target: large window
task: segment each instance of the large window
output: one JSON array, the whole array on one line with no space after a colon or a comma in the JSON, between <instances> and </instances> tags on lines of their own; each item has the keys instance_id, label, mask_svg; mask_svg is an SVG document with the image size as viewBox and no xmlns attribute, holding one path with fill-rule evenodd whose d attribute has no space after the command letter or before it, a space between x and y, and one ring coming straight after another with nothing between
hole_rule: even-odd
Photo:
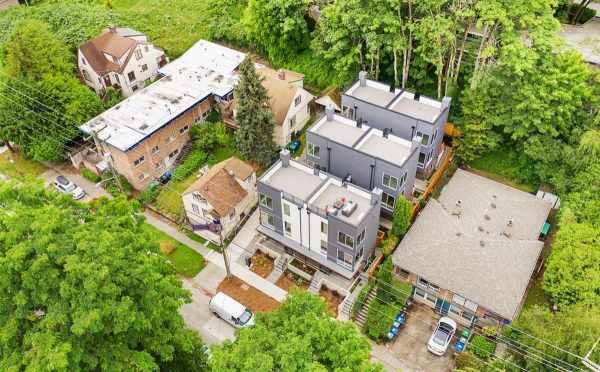
<instances>
[{"instance_id":1,"label":"large window","mask_svg":"<svg viewBox=\"0 0 600 372\"><path fill-rule=\"evenodd\" d=\"M327 255L327 241L323 240L321 240L320 243L321 253L325 255Z\"/></svg>"},{"instance_id":2,"label":"large window","mask_svg":"<svg viewBox=\"0 0 600 372\"><path fill-rule=\"evenodd\" d=\"M135 52L136 60L138 60L142 59L143 56L142 53L141 49L136 49Z\"/></svg>"},{"instance_id":3,"label":"large window","mask_svg":"<svg viewBox=\"0 0 600 372\"><path fill-rule=\"evenodd\" d=\"M134 160L134 166L136 166L136 167L140 165L145 161L145 157L143 156L139 157L138 159Z\"/></svg>"},{"instance_id":4,"label":"large window","mask_svg":"<svg viewBox=\"0 0 600 372\"><path fill-rule=\"evenodd\" d=\"M288 204L283 204L283 212L285 216L290 216L291 214L290 209L290 205Z\"/></svg>"},{"instance_id":5,"label":"large window","mask_svg":"<svg viewBox=\"0 0 600 372\"><path fill-rule=\"evenodd\" d=\"M430 136L427 134L423 134L421 142L421 144L425 145L429 144L429 140Z\"/></svg>"},{"instance_id":6,"label":"large window","mask_svg":"<svg viewBox=\"0 0 600 372\"><path fill-rule=\"evenodd\" d=\"M168 155L169 159L172 159L176 157L179 152L179 149L176 149L173 151Z\"/></svg>"},{"instance_id":7,"label":"large window","mask_svg":"<svg viewBox=\"0 0 600 372\"><path fill-rule=\"evenodd\" d=\"M321 221L321 233L326 234L328 233L328 224L325 222Z\"/></svg>"},{"instance_id":8,"label":"large window","mask_svg":"<svg viewBox=\"0 0 600 372\"><path fill-rule=\"evenodd\" d=\"M419 165L423 166L425 162L426 156L426 154L425 153L421 153L419 154L418 163Z\"/></svg>"},{"instance_id":9,"label":"large window","mask_svg":"<svg viewBox=\"0 0 600 372\"><path fill-rule=\"evenodd\" d=\"M402 186L403 186L406 181L407 177L407 173L404 173L400 179L400 181L399 185Z\"/></svg>"},{"instance_id":10,"label":"large window","mask_svg":"<svg viewBox=\"0 0 600 372\"><path fill-rule=\"evenodd\" d=\"M354 248L354 238L342 232L338 232L338 242L341 244L350 248Z\"/></svg>"},{"instance_id":11,"label":"large window","mask_svg":"<svg viewBox=\"0 0 600 372\"><path fill-rule=\"evenodd\" d=\"M136 78L135 73L136 72L132 71L128 73L128 78L130 82L131 82L135 81Z\"/></svg>"},{"instance_id":12,"label":"large window","mask_svg":"<svg viewBox=\"0 0 600 372\"><path fill-rule=\"evenodd\" d=\"M435 292L439 291L439 287L436 285L422 278L419 278L418 283L418 285L431 290Z\"/></svg>"},{"instance_id":13,"label":"large window","mask_svg":"<svg viewBox=\"0 0 600 372\"><path fill-rule=\"evenodd\" d=\"M387 209L389 210L393 210L395 205L395 197L384 192L382 194L382 206Z\"/></svg>"},{"instance_id":14,"label":"large window","mask_svg":"<svg viewBox=\"0 0 600 372\"><path fill-rule=\"evenodd\" d=\"M357 236L357 246L358 246L363 242L365 237L366 229L363 229L361 233Z\"/></svg>"},{"instance_id":15,"label":"large window","mask_svg":"<svg viewBox=\"0 0 600 372\"><path fill-rule=\"evenodd\" d=\"M158 145L154 146L151 150L152 155L154 155L159 154L160 150Z\"/></svg>"},{"instance_id":16,"label":"large window","mask_svg":"<svg viewBox=\"0 0 600 372\"><path fill-rule=\"evenodd\" d=\"M320 147L315 145L311 143L308 143L308 154L313 157L316 158L320 158Z\"/></svg>"},{"instance_id":17,"label":"large window","mask_svg":"<svg viewBox=\"0 0 600 372\"><path fill-rule=\"evenodd\" d=\"M272 228L276 227L275 226L275 217L272 215L268 213L261 213L261 222L262 224Z\"/></svg>"},{"instance_id":18,"label":"large window","mask_svg":"<svg viewBox=\"0 0 600 372\"><path fill-rule=\"evenodd\" d=\"M290 222L286 221L284 222L284 226L285 234L287 235L291 235L292 233L292 228Z\"/></svg>"},{"instance_id":19,"label":"large window","mask_svg":"<svg viewBox=\"0 0 600 372\"><path fill-rule=\"evenodd\" d=\"M383 182L382 180L383 185L391 189L396 190L398 186L398 180L397 178L390 175L384 173L383 176Z\"/></svg>"},{"instance_id":20,"label":"large window","mask_svg":"<svg viewBox=\"0 0 600 372\"><path fill-rule=\"evenodd\" d=\"M351 267L353 262L353 259L352 254L349 254L344 252L340 250L338 250L338 263L342 264L345 266Z\"/></svg>"},{"instance_id":21,"label":"large window","mask_svg":"<svg viewBox=\"0 0 600 372\"><path fill-rule=\"evenodd\" d=\"M198 205L193 203L192 204L192 209L194 213L199 215L200 213L200 209Z\"/></svg>"},{"instance_id":22,"label":"large window","mask_svg":"<svg viewBox=\"0 0 600 372\"><path fill-rule=\"evenodd\" d=\"M272 198L266 195L261 193L260 195L259 193L259 201L260 205L267 208L272 210L273 206L273 203Z\"/></svg>"},{"instance_id":23,"label":"large window","mask_svg":"<svg viewBox=\"0 0 600 372\"><path fill-rule=\"evenodd\" d=\"M474 319L475 315L469 311L465 310L462 309L453 305L451 305L449 309L449 312L469 322L470 324Z\"/></svg>"},{"instance_id":24,"label":"large window","mask_svg":"<svg viewBox=\"0 0 600 372\"><path fill-rule=\"evenodd\" d=\"M436 303L437 297L422 290L418 288L416 288L415 291L415 296L420 298L432 304L432 305Z\"/></svg>"},{"instance_id":25,"label":"large window","mask_svg":"<svg viewBox=\"0 0 600 372\"><path fill-rule=\"evenodd\" d=\"M83 75L85 79L85 80L90 81L91 81L90 75L89 75L88 71L84 70L82 70Z\"/></svg>"},{"instance_id":26,"label":"large window","mask_svg":"<svg viewBox=\"0 0 600 372\"><path fill-rule=\"evenodd\" d=\"M298 106L301 102L301 97L302 99L301 95L300 95L296 97L294 101L295 102L295 106Z\"/></svg>"}]
</instances>

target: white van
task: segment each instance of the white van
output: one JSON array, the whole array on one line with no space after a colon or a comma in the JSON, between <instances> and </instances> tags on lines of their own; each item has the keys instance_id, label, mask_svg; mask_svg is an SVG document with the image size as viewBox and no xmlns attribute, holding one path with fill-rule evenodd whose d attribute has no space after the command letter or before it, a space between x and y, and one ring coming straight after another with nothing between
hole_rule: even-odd
<instances>
[{"instance_id":1,"label":"white van","mask_svg":"<svg viewBox=\"0 0 600 372\"><path fill-rule=\"evenodd\" d=\"M219 317L237 328L242 328L254 325L254 314L244 306L222 292L218 292L209 302L209 309Z\"/></svg>"}]
</instances>

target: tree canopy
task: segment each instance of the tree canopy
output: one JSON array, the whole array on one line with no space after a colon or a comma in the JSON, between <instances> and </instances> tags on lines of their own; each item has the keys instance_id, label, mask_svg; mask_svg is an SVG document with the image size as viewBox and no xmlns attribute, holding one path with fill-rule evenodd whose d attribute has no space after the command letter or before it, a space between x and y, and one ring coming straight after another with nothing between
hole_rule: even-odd
<instances>
[{"instance_id":1,"label":"tree canopy","mask_svg":"<svg viewBox=\"0 0 600 372\"><path fill-rule=\"evenodd\" d=\"M288 296L279 309L269 313L258 313L255 326L240 330L235 342L228 342L215 348L210 362L213 370L225 372L230 371L330 371L383 371L383 366L369 363L370 346L367 340L360 335L353 324L336 321L326 309L326 304L319 297L306 292L295 292Z\"/></svg>"},{"instance_id":2,"label":"tree canopy","mask_svg":"<svg viewBox=\"0 0 600 372\"><path fill-rule=\"evenodd\" d=\"M261 83L262 81L255 69L253 62L247 57L240 65L239 69L240 73L240 78L235 90L235 94L237 106L236 120L240 127L236 132L236 146L238 150L244 158L252 160L264 166L269 165L274 155L275 145L273 141L274 120L269 103L269 97L266 90Z\"/></svg>"},{"instance_id":3,"label":"tree canopy","mask_svg":"<svg viewBox=\"0 0 600 372\"><path fill-rule=\"evenodd\" d=\"M74 371L97 370L156 370L164 364L186 366L200 345L197 335L186 329L178 312L181 305L190 301L190 295L175 276L173 268L160 253L157 242L147 240L140 227L142 220L137 209L123 198L98 200L88 205L73 201L69 196L45 190L42 183L0 183L0 324L0 369L4 371L30 370L35 371L65 370ZM202 370L202 362L195 369Z\"/></svg>"}]
</instances>

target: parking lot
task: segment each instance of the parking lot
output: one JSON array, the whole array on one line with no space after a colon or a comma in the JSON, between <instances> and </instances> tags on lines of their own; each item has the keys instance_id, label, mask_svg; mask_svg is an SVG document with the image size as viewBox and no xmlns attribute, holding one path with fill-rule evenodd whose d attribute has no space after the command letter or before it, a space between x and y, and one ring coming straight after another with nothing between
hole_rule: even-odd
<instances>
[{"instance_id":1,"label":"parking lot","mask_svg":"<svg viewBox=\"0 0 600 372\"><path fill-rule=\"evenodd\" d=\"M89 201L103 196L110 197L112 196L101 187L83 177L82 175L69 165L60 164L58 165L54 165L41 175L44 178L46 186L53 187L52 184L58 175L62 175L82 188L87 194L83 201Z\"/></svg>"},{"instance_id":2,"label":"parking lot","mask_svg":"<svg viewBox=\"0 0 600 372\"><path fill-rule=\"evenodd\" d=\"M432 309L424 305L415 303L409 311L407 322L395 341L390 347L390 351L399 359L403 361L411 370L418 371L432 371L441 372L452 371L454 363L452 355L452 348L456 339L452 340L447 352L444 356L436 356L427 350L427 344L430 337L440 316L434 313Z\"/></svg>"}]
</instances>

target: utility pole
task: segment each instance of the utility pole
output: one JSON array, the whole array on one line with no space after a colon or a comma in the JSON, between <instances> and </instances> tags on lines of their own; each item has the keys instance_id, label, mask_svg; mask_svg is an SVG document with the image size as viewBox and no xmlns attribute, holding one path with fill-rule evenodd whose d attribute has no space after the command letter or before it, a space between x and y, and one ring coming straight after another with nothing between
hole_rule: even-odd
<instances>
[{"instance_id":1,"label":"utility pole","mask_svg":"<svg viewBox=\"0 0 600 372\"><path fill-rule=\"evenodd\" d=\"M224 243L224 240L222 234L222 227L219 232L220 242L221 243L223 256L226 270L226 278L232 277L231 276L231 271L230 266L229 259L227 255L227 247Z\"/></svg>"},{"instance_id":2,"label":"utility pole","mask_svg":"<svg viewBox=\"0 0 600 372\"><path fill-rule=\"evenodd\" d=\"M598 344L600 340L600 338L599 337L583 359L583 364L587 367L591 369L589 370L596 372L600 371L600 365L596 363L591 361L590 358L591 354Z\"/></svg>"},{"instance_id":3,"label":"utility pole","mask_svg":"<svg viewBox=\"0 0 600 372\"><path fill-rule=\"evenodd\" d=\"M97 152L106 161L110 171L112 175L115 180L117 187L122 194L124 191L123 187L120 181L119 176L115 169L114 170L113 164L112 157L109 152L106 153L104 152L97 134L99 132L95 128L91 128L91 134L95 144Z\"/></svg>"}]
</instances>

